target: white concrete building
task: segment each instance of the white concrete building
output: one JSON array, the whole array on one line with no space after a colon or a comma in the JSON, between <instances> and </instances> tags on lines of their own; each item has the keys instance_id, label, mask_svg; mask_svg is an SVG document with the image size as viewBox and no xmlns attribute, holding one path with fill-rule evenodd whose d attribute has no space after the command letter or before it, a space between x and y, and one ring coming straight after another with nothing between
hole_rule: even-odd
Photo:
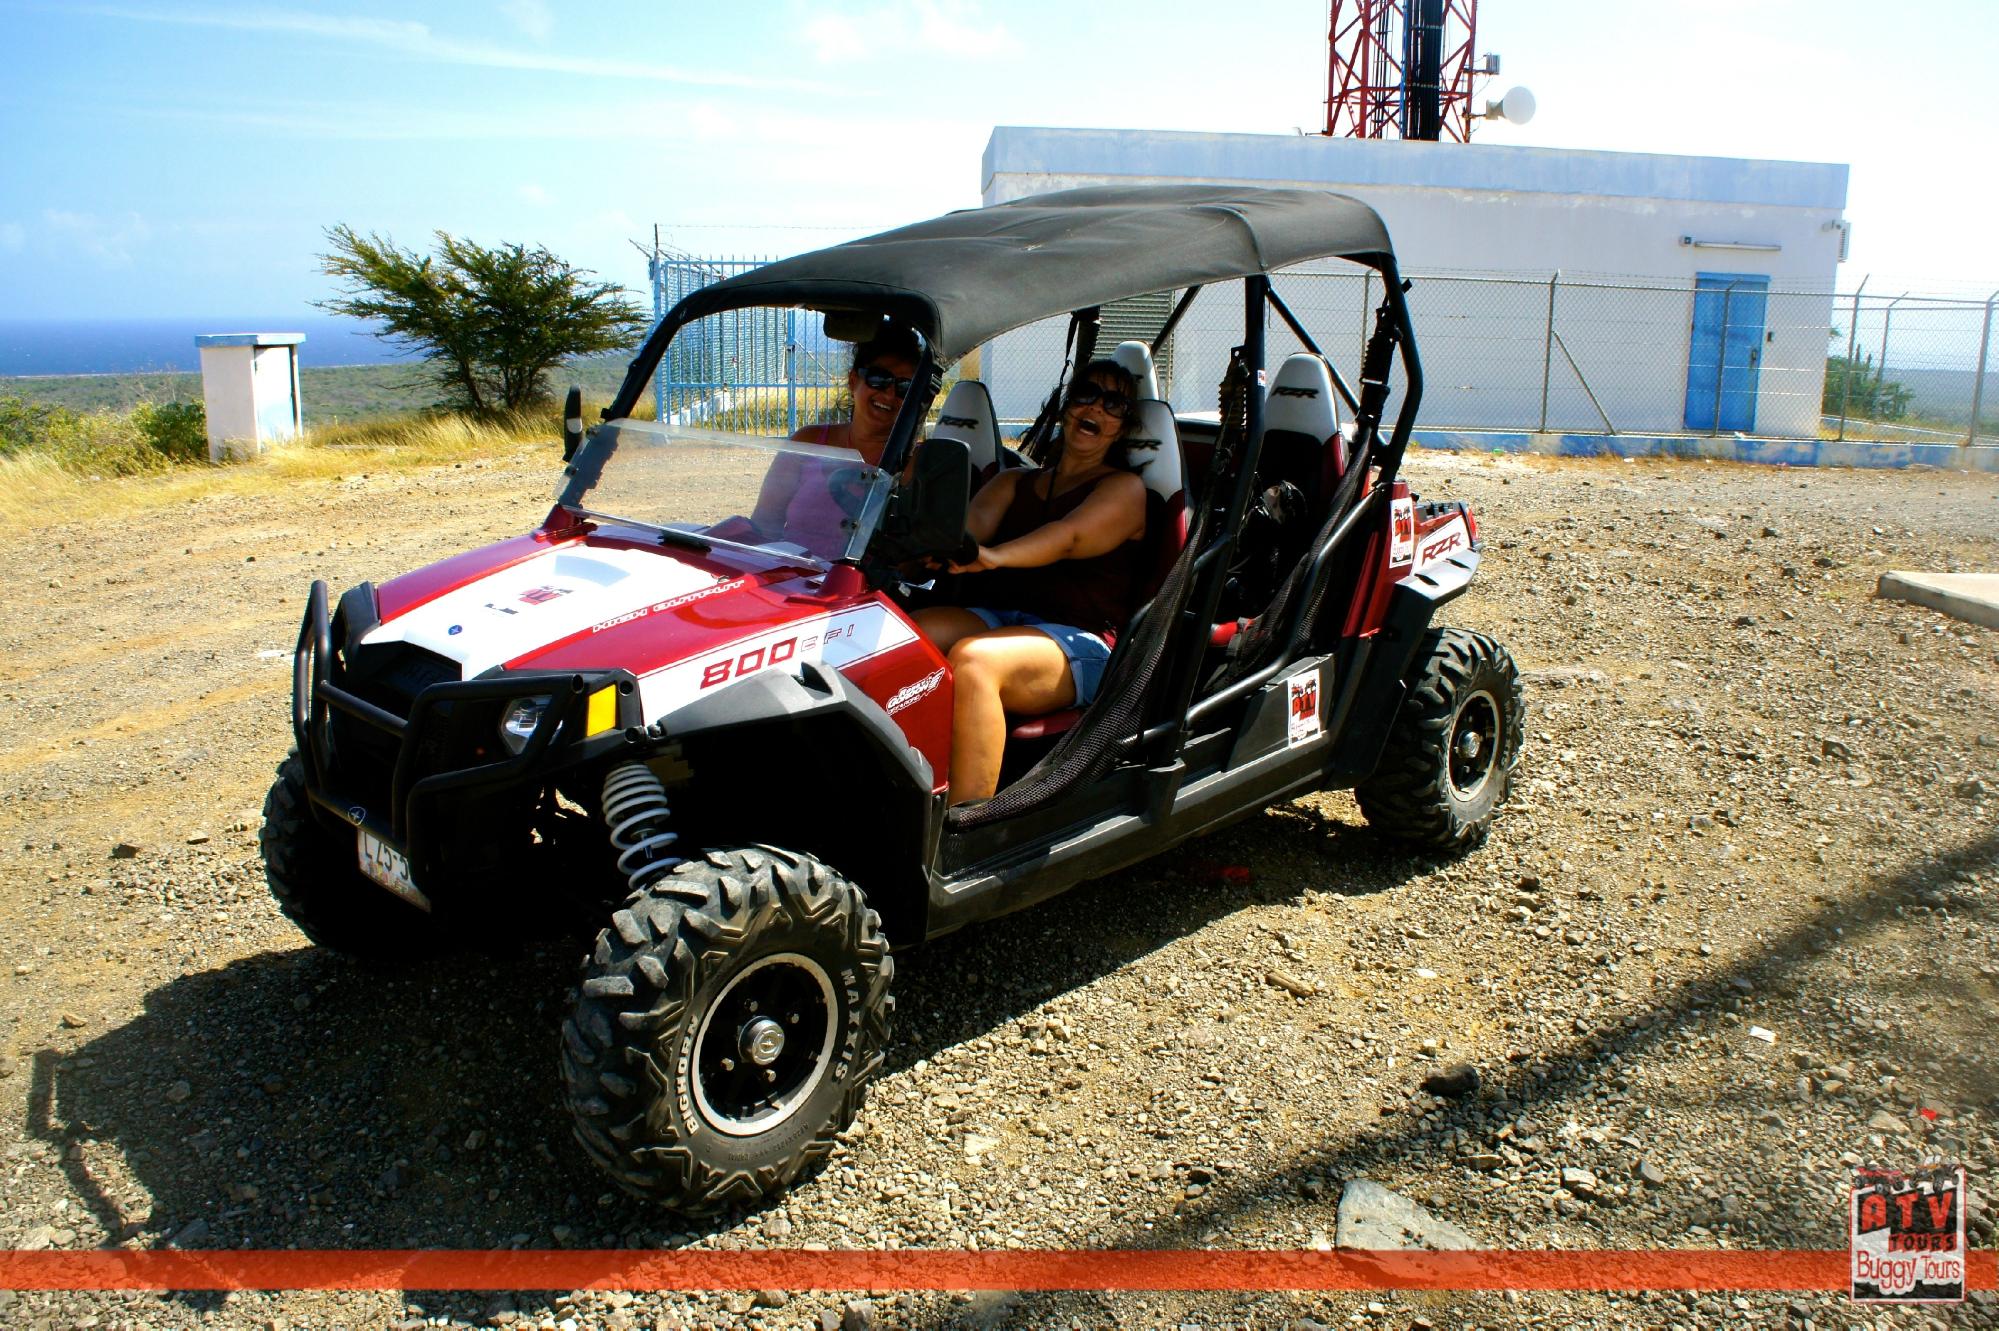
<instances>
[{"instance_id":1,"label":"white concrete building","mask_svg":"<svg viewBox=\"0 0 1999 1331\"><path fill-rule=\"evenodd\" d=\"M999 127L982 160L985 204L1058 189L1108 183L1245 183L1328 189L1358 197L1383 214L1404 272L1419 275L1411 297L1426 375L1423 424L1454 428L1602 430L1605 418L1619 432L1730 431L1796 437L1816 436L1836 274L1846 235L1844 165L1325 137ZM983 368L1004 417L1029 416L1060 361L1059 333L1040 326L1004 336L987 350ZM1327 352L1344 360L1358 349L1362 311L1381 295L1347 276L1299 279L1278 288L1318 337L1329 323L1354 337ZM1202 318L1203 295L1176 339L1172 397L1181 410L1209 407L1228 346L1214 343L1230 315ZM1273 353L1293 345L1278 327Z\"/></svg>"},{"instance_id":2,"label":"white concrete building","mask_svg":"<svg viewBox=\"0 0 1999 1331\"><path fill-rule=\"evenodd\" d=\"M299 333L220 333L196 335L202 374L210 461L253 455L271 443L296 437L303 427L298 375L298 346L306 339Z\"/></svg>"}]
</instances>

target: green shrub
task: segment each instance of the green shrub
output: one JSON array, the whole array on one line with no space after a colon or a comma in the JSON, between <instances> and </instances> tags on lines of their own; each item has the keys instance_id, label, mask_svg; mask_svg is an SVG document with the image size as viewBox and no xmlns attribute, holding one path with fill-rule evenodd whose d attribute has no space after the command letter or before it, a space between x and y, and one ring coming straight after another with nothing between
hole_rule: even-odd
<instances>
[{"instance_id":1,"label":"green shrub","mask_svg":"<svg viewBox=\"0 0 1999 1331\"><path fill-rule=\"evenodd\" d=\"M0 455L42 454L67 470L82 475L131 475L157 470L172 463L205 458L206 450L202 408L194 404L143 405L127 415L98 411L80 413L58 405L7 395L0 397Z\"/></svg>"},{"instance_id":2,"label":"green shrub","mask_svg":"<svg viewBox=\"0 0 1999 1331\"><path fill-rule=\"evenodd\" d=\"M161 404L142 402L131 413L132 423L152 450L168 461L177 463L207 461L208 451L204 406L198 402L172 402Z\"/></svg>"},{"instance_id":3,"label":"green shrub","mask_svg":"<svg viewBox=\"0 0 1999 1331\"><path fill-rule=\"evenodd\" d=\"M46 439L56 418L73 418L74 414L61 407L9 394L0 396L0 455L16 453L40 446Z\"/></svg>"}]
</instances>

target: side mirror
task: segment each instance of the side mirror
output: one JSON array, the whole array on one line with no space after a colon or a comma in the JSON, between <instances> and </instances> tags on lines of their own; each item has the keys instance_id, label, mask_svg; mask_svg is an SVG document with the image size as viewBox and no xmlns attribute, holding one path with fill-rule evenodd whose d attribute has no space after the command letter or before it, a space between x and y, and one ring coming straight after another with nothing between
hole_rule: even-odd
<instances>
[{"instance_id":1,"label":"side mirror","mask_svg":"<svg viewBox=\"0 0 1999 1331\"><path fill-rule=\"evenodd\" d=\"M923 443L916 452L913 474L896 489L883 525L883 554L892 562L938 555L957 555L963 546L970 499L971 473L969 450L963 441L938 438Z\"/></svg>"},{"instance_id":2,"label":"side mirror","mask_svg":"<svg viewBox=\"0 0 1999 1331\"><path fill-rule=\"evenodd\" d=\"M580 386L570 386L564 399L562 428L563 432L563 458L565 462L572 460L583 439L584 431L582 392Z\"/></svg>"}]
</instances>

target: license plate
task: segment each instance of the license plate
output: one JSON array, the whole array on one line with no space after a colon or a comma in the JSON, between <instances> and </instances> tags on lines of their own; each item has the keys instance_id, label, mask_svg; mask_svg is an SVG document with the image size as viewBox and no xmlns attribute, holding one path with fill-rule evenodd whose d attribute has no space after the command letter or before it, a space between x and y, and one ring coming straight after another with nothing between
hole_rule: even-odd
<instances>
[{"instance_id":1,"label":"license plate","mask_svg":"<svg viewBox=\"0 0 1999 1331\"><path fill-rule=\"evenodd\" d=\"M416 887L412 878L407 856L387 842L362 828L358 833L358 867L369 878L399 896L427 910L429 906L427 899Z\"/></svg>"}]
</instances>

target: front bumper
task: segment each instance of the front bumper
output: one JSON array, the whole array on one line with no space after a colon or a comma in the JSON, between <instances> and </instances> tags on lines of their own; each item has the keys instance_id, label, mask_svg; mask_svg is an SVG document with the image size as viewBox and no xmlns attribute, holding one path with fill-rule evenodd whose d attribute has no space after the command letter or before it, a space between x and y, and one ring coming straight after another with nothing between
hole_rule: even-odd
<instances>
[{"instance_id":1,"label":"front bumper","mask_svg":"<svg viewBox=\"0 0 1999 1331\"><path fill-rule=\"evenodd\" d=\"M305 761L308 793L317 811L380 838L407 855L415 882L425 886L446 877L445 848L460 838L498 831L465 825L483 800L508 792L538 795L558 773L592 763L626 746L625 730L641 721L635 679L628 671L538 672L495 670L475 680L435 682L421 688L399 713L392 699L372 701L350 686L350 662L360 637L375 625L372 590L348 593L337 616L329 613L327 585L313 582L294 653L292 724L297 747ZM551 700L519 754L506 753L497 733L498 716L511 700L540 694Z\"/></svg>"}]
</instances>

